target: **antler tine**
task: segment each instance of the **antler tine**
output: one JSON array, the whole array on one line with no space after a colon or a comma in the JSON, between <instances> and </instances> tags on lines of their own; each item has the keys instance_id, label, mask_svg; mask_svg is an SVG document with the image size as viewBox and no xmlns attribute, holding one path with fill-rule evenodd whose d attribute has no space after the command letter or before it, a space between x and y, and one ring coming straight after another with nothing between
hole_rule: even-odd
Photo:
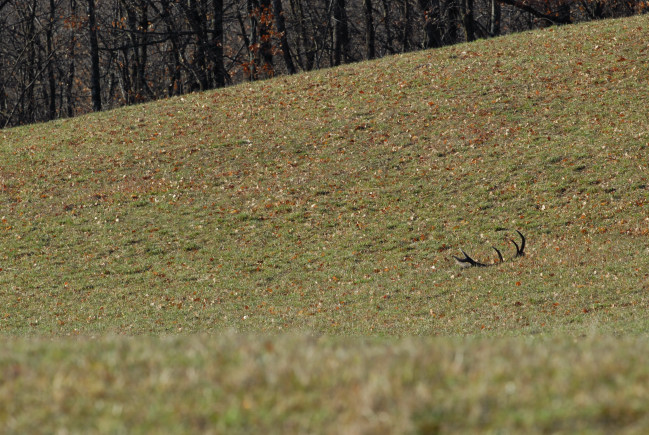
<instances>
[{"instance_id":1,"label":"antler tine","mask_svg":"<svg viewBox=\"0 0 649 435\"><path fill-rule=\"evenodd\" d=\"M476 261L471 258L466 252L461 249L460 250L464 256L464 258L460 258L456 256L452 256L460 266L464 268L469 267L484 267L488 265Z\"/></svg>"},{"instance_id":2,"label":"antler tine","mask_svg":"<svg viewBox=\"0 0 649 435\"><path fill-rule=\"evenodd\" d=\"M492 246L492 247L496 252L498 254L499 260L500 263L504 262L504 261L503 257L501 253L496 247Z\"/></svg>"},{"instance_id":3,"label":"antler tine","mask_svg":"<svg viewBox=\"0 0 649 435\"><path fill-rule=\"evenodd\" d=\"M525 254L524 250L525 248L526 240L522 233L520 231L516 230L517 234L518 233L521 238L521 245L519 246L515 241L510 239L510 240L514 245L516 249L516 251L515 258L524 256Z\"/></svg>"},{"instance_id":4,"label":"antler tine","mask_svg":"<svg viewBox=\"0 0 649 435\"><path fill-rule=\"evenodd\" d=\"M460 249L463 254L464 254L464 258L456 257L458 256L453 255L453 257L458 265L463 268L471 267L475 261L468 256L464 251Z\"/></svg>"},{"instance_id":5,"label":"antler tine","mask_svg":"<svg viewBox=\"0 0 649 435\"><path fill-rule=\"evenodd\" d=\"M518 230L515 231L519 234L519 235L521 238L521 243L520 250L518 250L517 255L518 256L523 256L525 255L524 248L525 250L526 240L522 233Z\"/></svg>"}]
</instances>

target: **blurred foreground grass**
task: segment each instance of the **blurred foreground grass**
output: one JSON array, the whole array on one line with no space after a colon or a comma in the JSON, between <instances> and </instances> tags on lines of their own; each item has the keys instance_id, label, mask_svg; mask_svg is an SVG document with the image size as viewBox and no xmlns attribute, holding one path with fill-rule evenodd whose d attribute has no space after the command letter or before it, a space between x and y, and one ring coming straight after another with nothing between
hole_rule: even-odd
<instances>
[{"instance_id":1,"label":"blurred foreground grass","mask_svg":"<svg viewBox=\"0 0 649 435\"><path fill-rule=\"evenodd\" d=\"M49 340L11 338L0 348L0 423L5 433L258 433L281 434L327 433L333 434L470 432L567 433L640 432L649 428L649 342L646 338L619 338L608 336L477 339L441 338L373 339L284 335L272 336L228 335L81 339L57 339L55 347Z\"/></svg>"}]
</instances>

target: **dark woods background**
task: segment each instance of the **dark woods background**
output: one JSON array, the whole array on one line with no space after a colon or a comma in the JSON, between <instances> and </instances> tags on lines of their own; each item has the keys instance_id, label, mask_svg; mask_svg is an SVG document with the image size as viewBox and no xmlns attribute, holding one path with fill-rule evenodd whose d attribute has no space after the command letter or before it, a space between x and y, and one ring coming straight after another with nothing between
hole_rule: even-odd
<instances>
[{"instance_id":1,"label":"dark woods background","mask_svg":"<svg viewBox=\"0 0 649 435\"><path fill-rule=\"evenodd\" d=\"M639 0L0 0L0 128L64 117L201 90L221 87L239 82L316 69L397 53L452 44L545 26L647 12L647 1Z\"/></svg>"}]
</instances>

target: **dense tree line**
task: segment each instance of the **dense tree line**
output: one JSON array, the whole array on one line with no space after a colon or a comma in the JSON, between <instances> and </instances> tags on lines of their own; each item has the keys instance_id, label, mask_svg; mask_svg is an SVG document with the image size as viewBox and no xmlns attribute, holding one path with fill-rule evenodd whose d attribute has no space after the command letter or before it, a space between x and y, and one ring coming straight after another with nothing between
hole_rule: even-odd
<instances>
[{"instance_id":1,"label":"dense tree line","mask_svg":"<svg viewBox=\"0 0 649 435\"><path fill-rule=\"evenodd\" d=\"M201 90L220 87L239 82L321 68L419 49L437 47L544 26L646 12L646 0L103 0L0 0L0 127L54 119Z\"/></svg>"}]
</instances>

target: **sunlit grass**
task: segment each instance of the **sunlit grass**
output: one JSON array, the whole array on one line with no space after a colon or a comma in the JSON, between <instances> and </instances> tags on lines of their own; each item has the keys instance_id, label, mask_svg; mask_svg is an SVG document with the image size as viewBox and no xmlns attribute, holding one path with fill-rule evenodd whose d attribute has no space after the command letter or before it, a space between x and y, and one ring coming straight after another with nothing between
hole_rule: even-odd
<instances>
[{"instance_id":1,"label":"sunlit grass","mask_svg":"<svg viewBox=\"0 0 649 435\"><path fill-rule=\"evenodd\" d=\"M575 365L584 354L619 353L623 359L645 345L640 337L616 343L609 336L644 334L647 328L649 231L647 165L649 138L644 97L647 93L646 16L561 27L383 59L208 92L66 120L0 131L0 330L9 340L1 373L19 373L0 394L0 401L15 400L13 389L27 387L16 403L26 402L60 369L79 388L61 408L43 406L37 415L6 412L3 420L19 433L58 412L79 418L52 423L48 428L72 427L76 430L118 431L140 418L142 433L157 427L227 430L253 426L270 427L297 409L297 415L281 433L327 432L310 424L348 424L350 433L389 430L402 422L413 431L480 429L483 421L515 430L580 431L591 421L603 432L612 424L645 424L636 411L646 394L623 382L620 406L592 402L578 409L528 395L530 408L510 413L519 402L498 396L509 383L513 363L484 348L513 348L581 377ZM252 394L262 395L250 410L240 409L248 383L236 376L224 391L209 387L194 399L197 380L222 363L224 376L235 369L249 347L264 342L287 358L299 354L305 335L355 336L340 352L362 368L376 355L378 366L369 365L367 376L387 369L386 379L365 392L369 378L332 369L328 385L287 382L284 393L292 404L278 412L263 389L277 384L255 384ZM128 394L110 399L102 373L115 371L125 357L123 376L108 377L127 390L148 366L128 366L128 355L151 355L162 372L175 373L175 346L187 339L187 346L205 346L213 353L235 352L211 369L209 359L185 360L178 385L153 377L147 385L135 383L132 401L161 394L153 409L124 406L131 416L113 412ZM455 386L468 380L459 375L441 391L450 395L447 408L430 384L454 368L402 374L393 344L423 366L438 345L450 353L463 349L484 389L453 393ZM482 262L494 259L493 245L502 250L507 262L496 267L462 270L451 259L462 248ZM561 389L566 378L541 371L531 357L522 370L533 383L535 373L553 389ZM520 229L528 238L527 256L512 260L514 229ZM66 349L78 349L86 379L77 379ZM334 363L338 354L318 343L310 356ZM115 335L180 335L180 339L115 339ZM353 353L359 337L382 337L367 349ZM417 396L421 402L380 402L391 394ZM167 402L170 385L187 389L182 399ZM96 356L115 348L124 349L112 363ZM92 378L102 407L79 399L94 394ZM591 337L575 351L562 352L583 336ZM615 377L613 365L592 374ZM576 385L565 397L583 399ZM366 394L371 403L353 401L357 394ZM313 423L304 416L322 409ZM60 336L86 336L80 343ZM171 410L184 409L175 420Z\"/></svg>"}]
</instances>

